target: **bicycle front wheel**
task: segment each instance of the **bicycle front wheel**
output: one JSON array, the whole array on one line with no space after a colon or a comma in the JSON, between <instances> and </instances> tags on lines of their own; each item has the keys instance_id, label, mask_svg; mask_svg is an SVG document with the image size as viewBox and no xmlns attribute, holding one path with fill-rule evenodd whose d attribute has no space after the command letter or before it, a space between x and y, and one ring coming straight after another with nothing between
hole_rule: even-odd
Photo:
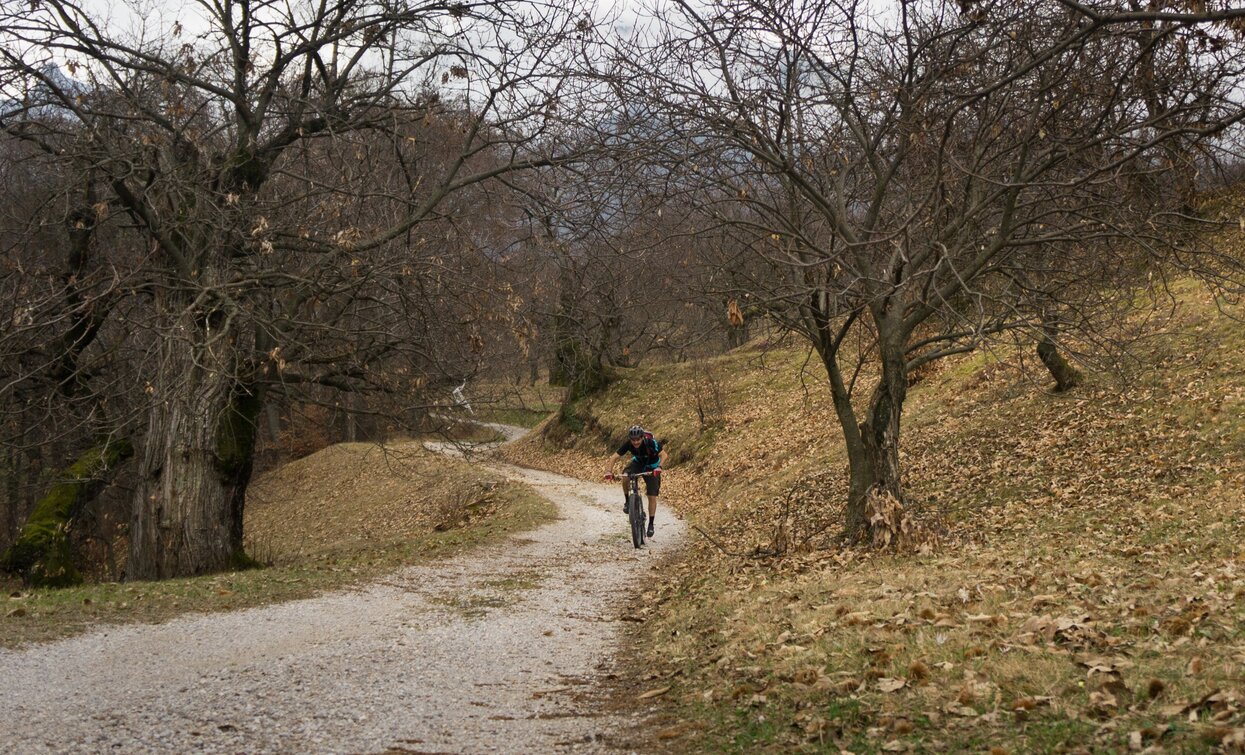
<instances>
[{"instance_id":1,"label":"bicycle front wheel","mask_svg":"<svg viewBox=\"0 0 1245 755\"><path fill-rule=\"evenodd\" d=\"M644 541L644 519L645 515L643 510L642 499L638 496L631 496L629 506L629 518L631 529L632 540L634 548L640 548Z\"/></svg>"}]
</instances>

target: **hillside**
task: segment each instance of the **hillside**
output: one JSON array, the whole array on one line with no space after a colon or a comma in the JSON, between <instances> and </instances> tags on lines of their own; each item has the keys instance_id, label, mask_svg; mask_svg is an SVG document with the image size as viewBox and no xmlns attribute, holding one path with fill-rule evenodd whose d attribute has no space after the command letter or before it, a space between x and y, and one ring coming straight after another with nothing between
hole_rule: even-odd
<instances>
[{"instance_id":1,"label":"hillside","mask_svg":"<svg viewBox=\"0 0 1245 755\"><path fill-rule=\"evenodd\" d=\"M836 548L846 466L819 365L793 343L745 348L708 362L636 370L601 396L576 408L577 434L556 428L506 452L513 458L593 478L612 437L637 420L666 438L675 459L663 486L664 497L733 556L703 538L682 561L670 565L637 642L649 651L647 687L665 687L653 745L673 750L944 751L1230 750L1245 745L1245 493L1245 338L1235 310L1192 285L1180 284L1171 310L1161 315L1163 335L1134 344L1124 370L1090 373L1086 384L1065 395L1049 393L1047 375L1033 356L1006 350L946 362L911 389L904 417L903 451L908 492L938 524L939 540L916 553L890 554Z\"/></svg>"}]
</instances>

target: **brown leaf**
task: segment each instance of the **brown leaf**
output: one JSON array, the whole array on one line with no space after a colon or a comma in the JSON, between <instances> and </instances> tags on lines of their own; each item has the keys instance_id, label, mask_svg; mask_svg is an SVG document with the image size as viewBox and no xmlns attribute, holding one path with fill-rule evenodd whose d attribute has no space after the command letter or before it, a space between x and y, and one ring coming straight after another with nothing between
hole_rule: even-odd
<instances>
[{"instance_id":1,"label":"brown leaf","mask_svg":"<svg viewBox=\"0 0 1245 755\"><path fill-rule=\"evenodd\" d=\"M1089 715L1093 718L1103 719L1113 716L1118 712L1119 703L1116 697L1110 693L1105 691L1096 691L1090 693L1089 700Z\"/></svg>"},{"instance_id":2,"label":"brown leaf","mask_svg":"<svg viewBox=\"0 0 1245 755\"><path fill-rule=\"evenodd\" d=\"M671 690L671 686L668 686L652 689L640 694L637 698L640 700L651 699L665 694Z\"/></svg>"},{"instance_id":3,"label":"brown leaf","mask_svg":"<svg viewBox=\"0 0 1245 755\"><path fill-rule=\"evenodd\" d=\"M953 702L944 707L945 712L951 715L969 718L977 717L978 713L975 709L959 703Z\"/></svg>"},{"instance_id":4,"label":"brown leaf","mask_svg":"<svg viewBox=\"0 0 1245 755\"><path fill-rule=\"evenodd\" d=\"M695 726L687 722L683 722L657 731L655 735L658 740L666 741L678 738L694 730Z\"/></svg>"},{"instance_id":5,"label":"brown leaf","mask_svg":"<svg viewBox=\"0 0 1245 755\"><path fill-rule=\"evenodd\" d=\"M907 681L903 679L885 678L881 678L877 680L877 688L883 692L895 692L907 686Z\"/></svg>"},{"instance_id":6,"label":"brown leaf","mask_svg":"<svg viewBox=\"0 0 1245 755\"><path fill-rule=\"evenodd\" d=\"M908 670L909 678L916 682L922 682L928 680L931 673L929 667L921 661L917 660L912 663Z\"/></svg>"}]
</instances>

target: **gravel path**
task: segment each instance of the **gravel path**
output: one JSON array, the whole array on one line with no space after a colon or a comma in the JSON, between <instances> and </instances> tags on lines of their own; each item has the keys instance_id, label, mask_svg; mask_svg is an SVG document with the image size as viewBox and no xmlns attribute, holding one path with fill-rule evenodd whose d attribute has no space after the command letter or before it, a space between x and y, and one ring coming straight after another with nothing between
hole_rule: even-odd
<instances>
[{"instance_id":1,"label":"gravel path","mask_svg":"<svg viewBox=\"0 0 1245 755\"><path fill-rule=\"evenodd\" d=\"M488 752L596 751L609 749L613 731L630 722L600 711L591 692L612 665L627 594L646 581L661 552L678 543L684 528L663 506L653 547L637 551L630 545L617 486L588 484L544 472L497 466L501 472L532 485L558 505L561 518L541 528L449 560L404 570L366 588L256 609L185 617L164 624L104 627L88 635L17 651L0 651L0 752Z\"/></svg>"}]
</instances>

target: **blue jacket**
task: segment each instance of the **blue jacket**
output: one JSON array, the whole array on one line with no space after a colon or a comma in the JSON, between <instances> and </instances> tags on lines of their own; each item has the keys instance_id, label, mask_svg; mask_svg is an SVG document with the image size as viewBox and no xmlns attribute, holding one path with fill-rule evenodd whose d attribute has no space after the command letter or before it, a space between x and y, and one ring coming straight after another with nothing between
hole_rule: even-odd
<instances>
[{"instance_id":1,"label":"blue jacket","mask_svg":"<svg viewBox=\"0 0 1245 755\"><path fill-rule=\"evenodd\" d=\"M650 435L646 435L642 440L638 448L632 446L629 440L625 441L619 448L617 452L620 457L630 452L640 471L648 471L660 466L660 444Z\"/></svg>"}]
</instances>

